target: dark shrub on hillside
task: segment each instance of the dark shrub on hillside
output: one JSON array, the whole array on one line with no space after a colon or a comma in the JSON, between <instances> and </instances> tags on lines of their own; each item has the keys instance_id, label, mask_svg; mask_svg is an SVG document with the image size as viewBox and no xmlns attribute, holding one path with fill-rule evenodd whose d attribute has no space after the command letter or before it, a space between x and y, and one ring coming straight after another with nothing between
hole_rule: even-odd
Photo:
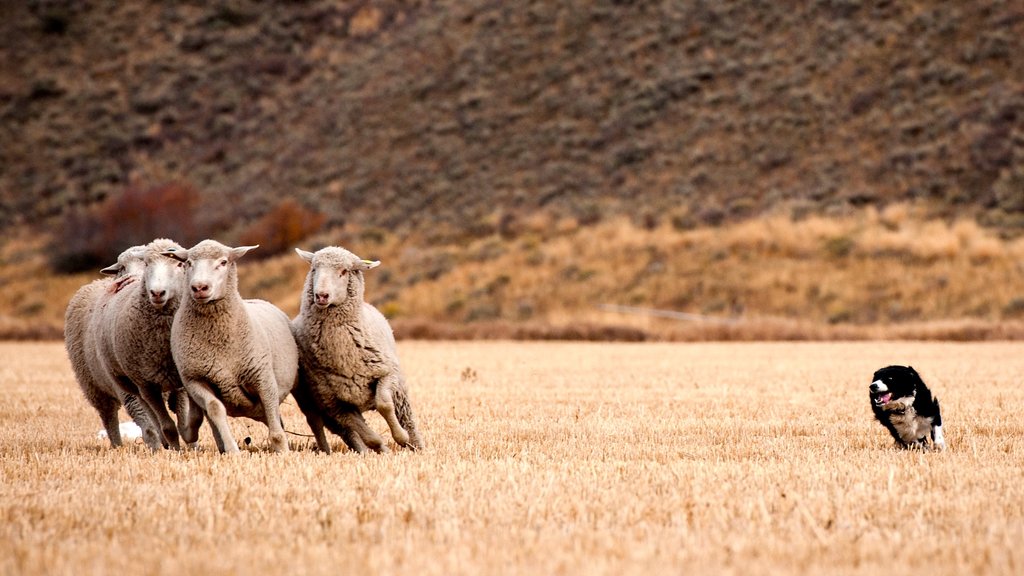
<instances>
[{"instance_id":1,"label":"dark shrub on hillside","mask_svg":"<svg viewBox=\"0 0 1024 576\"><path fill-rule=\"evenodd\" d=\"M251 255L262 258L269 257L294 247L303 239L320 230L326 219L325 215L308 209L291 199L285 199L273 209L251 225L239 236L240 245L259 245L260 249Z\"/></svg>"},{"instance_id":2,"label":"dark shrub on hillside","mask_svg":"<svg viewBox=\"0 0 1024 576\"><path fill-rule=\"evenodd\" d=\"M128 247L147 243L155 238L164 237L170 238L187 247L199 240L196 216L199 205L199 193L187 184L169 183L149 188L131 187L119 195L93 207L70 211L52 234L51 267L59 273L71 273L100 268L113 263L121 252Z\"/></svg>"}]
</instances>

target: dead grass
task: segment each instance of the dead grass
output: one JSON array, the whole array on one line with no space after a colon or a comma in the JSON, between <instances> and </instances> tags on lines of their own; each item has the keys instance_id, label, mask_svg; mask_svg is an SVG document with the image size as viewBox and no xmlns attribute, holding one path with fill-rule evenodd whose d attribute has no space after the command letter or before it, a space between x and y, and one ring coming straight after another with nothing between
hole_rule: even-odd
<instances>
[{"instance_id":1,"label":"dead grass","mask_svg":"<svg viewBox=\"0 0 1024 576\"><path fill-rule=\"evenodd\" d=\"M777 215L720 227L679 230L667 224L651 229L617 218L587 226L536 216L508 233L469 238L449 235L402 237L379 228L354 226L326 231L302 243L306 248L339 243L365 257L382 260L382 267L367 275L367 297L402 327L398 333L419 338L494 338L618 340L756 340L900 338L933 339L944 332L954 339L1020 338L1024 307L1024 239L1005 240L970 220L953 221L928 220L907 206L895 205L881 212L868 208L852 216L795 218ZM66 303L76 289L98 275L55 276L48 271L43 240L22 230L0 244L0 340L59 337ZM295 255L289 254L240 264L241 293L271 301L291 315L297 311L306 266ZM611 314L597 309L605 303L693 313L724 320L730 323L684 324Z\"/></svg>"},{"instance_id":2,"label":"dead grass","mask_svg":"<svg viewBox=\"0 0 1024 576\"><path fill-rule=\"evenodd\" d=\"M308 438L292 437L292 454L267 453L265 427L239 420L232 423L240 435L252 435L253 445L238 458L219 457L205 427L200 452L148 454L140 445L113 451L94 437L99 421L80 396L59 344L0 344L0 558L0 574L228 574L241 573L604 574L701 573L744 574L875 574L884 571L938 574L1019 574L1024 563L1019 543L1024 535L1024 424L1015 415L1024 410L1024 358L1017 344L822 343L732 344L403 343L400 347L428 450L361 457L342 452L327 458L312 452ZM950 451L925 454L893 450L885 431L871 420L864 389L872 369L895 362L914 364L942 398ZM308 431L290 400L282 414L289 431ZM383 420L371 415L371 423L383 432Z\"/></svg>"},{"instance_id":3,"label":"dead grass","mask_svg":"<svg viewBox=\"0 0 1024 576\"><path fill-rule=\"evenodd\" d=\"M813 326L815 332L828 332L830 326L849 326L856 331L899 333L899 325L960 322L989 323L995 332L1001 323L1014 319L1024 286L1024 240L1004 241L972 221L947 222L909 218L902 209L891 209L882 214L867 209L855 217L793 219L785 215L763 218L720 228L676 230L667 225L649 230L625 220L612 220L544 237L530 235L500 242L493 238L478 239L454 250L455 263L435 275L410 282L409 277L424 269L422 254L415 260L405 257L408 242L379 246L380 256L396 275L389 286L369 281L368 294L379 303L388 303L399 317L447 323L484 320L529 321L559 325L562 320L597 322L596 306L607 303L679 311L735 320L738 327L774 324ZM607 319L616 325L630 322L621 317ZM481 252L493 253L489 258L468 257ZM771 333L758 330L758 337L776 338ZM669 337L670 329L658 331L657 337Z\"/></svg>"}]
</instances>

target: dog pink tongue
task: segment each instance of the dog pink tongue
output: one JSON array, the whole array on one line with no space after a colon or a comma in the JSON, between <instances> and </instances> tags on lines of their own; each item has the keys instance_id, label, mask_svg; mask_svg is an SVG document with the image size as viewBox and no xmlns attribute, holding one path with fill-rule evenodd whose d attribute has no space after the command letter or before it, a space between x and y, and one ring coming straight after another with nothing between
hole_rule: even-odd
<instances>
[{"instance_id":1,"label":"dog pink tongue","mask_svg":"<svg viewBox=\"0 0 1024 576\"><path fill-rule=\"evenodd\" d=\"M880 397L880 403L887 403L891 398L891 393L890 393Z\"/></svg>"}]
</instances>

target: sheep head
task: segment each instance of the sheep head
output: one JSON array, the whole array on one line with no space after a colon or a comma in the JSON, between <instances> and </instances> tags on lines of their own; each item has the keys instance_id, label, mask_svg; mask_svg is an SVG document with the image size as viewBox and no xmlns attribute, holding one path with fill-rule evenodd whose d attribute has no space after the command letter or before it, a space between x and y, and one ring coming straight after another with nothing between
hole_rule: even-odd
<instances>
[{"instance_id":1,"label":"sheep head","mask_svg":"<svg viewBox=\"0 0 1024 576\"><path fill-rule=\"evenodd\" d=\"M100 270L101 273L119 278L127 276L141 275L144 269L144 264L143 260L146 252L146 246L134 246L122 252L117 258L116 263Z\"/></svg>"},{"instance_id":2,"label":"sheep head","mask_svg":"<svg viewBox=\"0 0 1024 576\"><path fill-rule=\"evenodd\" d=\"M233 291L237 293L237 280L236 261L257 246L230 247L213 240L205 240L187 250L165 251L162 254L183 262L185 266L186 283L195 302L202 304L214 302L220 300Z\"/></svg>"},{"instance_id":3,"label":"sheep head","mask_svg":"<svg viewBox=\"0 0 1024 576\"><path fill-rule=\"evenodd\" d=\"M145 248L143 262L145 266L142 290L152 306L157 309L162 309L172 302L176 302L183 288L185 275L183 262L172 256L167 256L166 253L177 253L183 251L182 247L169 239L156 239Z\"/></svg>"},{"instance_id":4,"label":"sheep head","mask_svg":"<svg viewBox=\"0 0 1024 576\"><path fill-rule=\"evenodd\" d=\"M362 272L379 266L381 262L362 259L351 252L340 247L326 247L314 253L296 249L297 254L312 266L307 277L307 298L311 299L311 304L321 309L339 305L351 300L362 301L364 286Z\"/></svg>"}]
</instances>

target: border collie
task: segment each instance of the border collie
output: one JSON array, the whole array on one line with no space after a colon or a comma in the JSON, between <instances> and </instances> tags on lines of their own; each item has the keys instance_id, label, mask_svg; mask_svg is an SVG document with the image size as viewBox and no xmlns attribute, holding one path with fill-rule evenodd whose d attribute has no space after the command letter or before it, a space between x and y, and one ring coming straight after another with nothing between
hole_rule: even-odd
<instances>
[{"instance_id":1,"label":"border collie","mask_svg":"<svg viewBox=\"0 0 1024 576\"><path fill-rule=\"evenodd\" d=\"M872 408L875 416L890 432L900 447L927 449L929 438L933 449L940 450L945 449L939 403L913 367L893 365L880 369L874 373L869 389Z\"/></svg>"}]
</instances>

